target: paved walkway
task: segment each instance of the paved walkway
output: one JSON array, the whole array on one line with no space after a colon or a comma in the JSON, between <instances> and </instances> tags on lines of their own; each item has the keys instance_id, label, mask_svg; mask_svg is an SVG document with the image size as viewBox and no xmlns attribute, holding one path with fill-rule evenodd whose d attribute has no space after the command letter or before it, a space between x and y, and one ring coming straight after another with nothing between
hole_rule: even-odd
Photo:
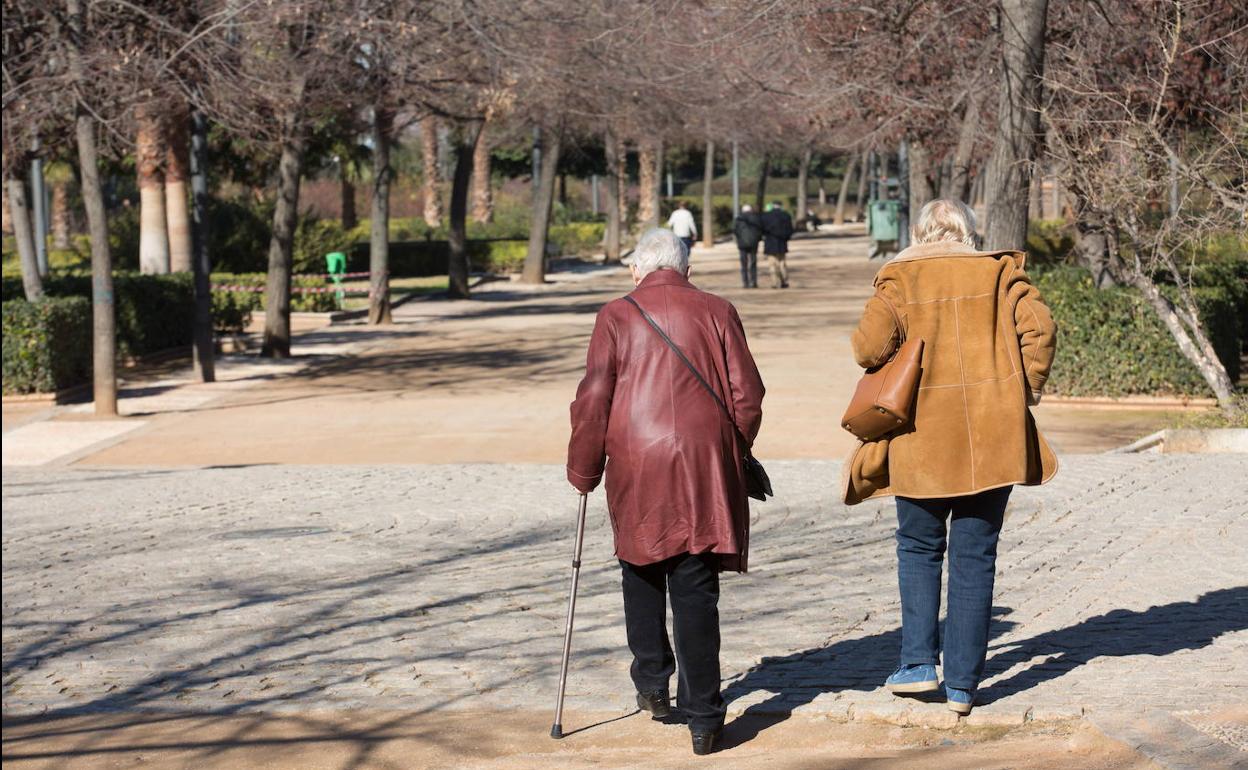
<instances>
[{"instance_id":1,"label":"paved walkway","mask_svg":"<svg viewBox=\"0 0 1248 770\"><path fill-rule=\"evenodd\" d=\"M446 465L442 466L219 467L200 469L6 469L3 484L3 689L5 711L184 710L215 712L357 708L436 709L545 708L555 686L575 498L553 465ZM1068 456L1057 480L1045 488L1016 490L1003 537L989 673L974 721L995 723L1160 709L1175 712L1248 703L1248 479L1240 456ZM724 582L724 675L733 713L813 713L838 718L941 725L953 721L942 705L895 700L877 689L897 659L899 623L888 503L876 502L847 509L833 501L837 464L794 460L770 465L780 498L755 508L753 572ZM628 711L630 694L618 585L601 494L592 499L569 697L569 711Z\"/></svg>"}]
</instances>

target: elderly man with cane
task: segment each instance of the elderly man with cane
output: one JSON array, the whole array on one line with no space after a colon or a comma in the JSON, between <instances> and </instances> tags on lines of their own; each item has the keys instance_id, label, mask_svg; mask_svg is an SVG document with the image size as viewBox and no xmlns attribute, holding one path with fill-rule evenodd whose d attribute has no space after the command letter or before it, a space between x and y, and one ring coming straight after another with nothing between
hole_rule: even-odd
<instances>
[{"instance_id":1,"label":"elderly man with cane","mask_svg":"<svg viewBox=\"0 0 1248 770\"><path fill-rule=\"evenodd\" d=\"M605 474L607 499L621 570L626 629L638 706L658 718L669 715L669 678L677 672L677 706L687 719L696 755L714 752L721 733L726 708L720 692L718 596L720 571L746 571L749 530L748 494L757 495L749 449L760 427L764 388L735 308L727 301L697 289L689 280L688 251L672 231L654 228L641 237L630 264L636 290L601 309L590 341L585 375L572 406L567 478L582 495L595 490ZM666 631L666 603L671 598L675 651Z\"/></svg>"}]
</instances>

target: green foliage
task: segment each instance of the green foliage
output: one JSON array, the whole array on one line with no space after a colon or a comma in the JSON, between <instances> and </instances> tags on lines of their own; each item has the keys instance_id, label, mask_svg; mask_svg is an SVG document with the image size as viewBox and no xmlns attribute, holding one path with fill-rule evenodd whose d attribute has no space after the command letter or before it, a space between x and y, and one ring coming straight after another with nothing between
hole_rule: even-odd
<instances>
[{"instance_id":1,"label":"green foliage","mask_svg":"<svg viewBox=\"0 0 1248 770\"><path fill-rule=\"evenodd\" d=\"M557 245L561 254L582 256L592 254L598 251L603 239L605 230L605 223L599 222L574 222L566 224L552 225L549 230L549 240Z\"/></svg>"},{"instance_id":2,"label":"green foliage","mask_svg":"<svg viewBox=\"0 0 1248 770\"><path fill-rule=\"evenodd\" d=\"M1136 394L1210 396L1209 390L1196 368L1183 357L1176 343L1139 292L1131 288L1096 289L1088 272L1075 268L1059 268L1036 275L1037 284L1058 325L1058 355L1047 387L1055 393L1077 396L1120 396ZM1238 377L1240 343L1243 331L1230 288L1223 286L1207 286L1194 289L1202 320L1220 358L1233 380Z\"/></svg>"},{"instance_id":3,"label":"green foliage","mask_svg":"<svg viewBox=\"0 0 1248 770\"><path fill-rule=\"evenodd\" d=\"M5 300L2 305L3 327L3 393L8 394L39 392L52 392L84 382L90 378L92 363L90 302L82 297L46 297L34 304L21 299Z\"/></svg>"},{"instance_id":4,"label":"green foliage","mask_svg":"<svg viewBox=\"0 0 1248 770\"><path fill-rule=\"evenodd\" d=\"M1067 261L1073 252L1075 245L1073 228L1062 219L1052 220L1029 220L1025 249L1029 265L1056 265Z\"/></svg>"}]
</instances>

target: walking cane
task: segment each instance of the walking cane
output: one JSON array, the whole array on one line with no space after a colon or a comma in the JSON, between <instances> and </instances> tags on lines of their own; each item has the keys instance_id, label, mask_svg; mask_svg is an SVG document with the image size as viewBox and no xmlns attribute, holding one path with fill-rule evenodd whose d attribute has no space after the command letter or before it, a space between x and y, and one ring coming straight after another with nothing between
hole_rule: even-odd
<instances>
[{"instance_id":1,"label":"walking cane","mask_svg":"<svg viewBox=\"0 0 1248 770\"><path fill-rule=\"evenodd\" d=\"M581 493L578 508L575 545L572 566L573 567L567 615L554 723L551 730L551 737L555 739L563 738L562 723L562 714L571 647L571 639L579 578L587 502L587 493Z\"/></svg>"}]
</instances>

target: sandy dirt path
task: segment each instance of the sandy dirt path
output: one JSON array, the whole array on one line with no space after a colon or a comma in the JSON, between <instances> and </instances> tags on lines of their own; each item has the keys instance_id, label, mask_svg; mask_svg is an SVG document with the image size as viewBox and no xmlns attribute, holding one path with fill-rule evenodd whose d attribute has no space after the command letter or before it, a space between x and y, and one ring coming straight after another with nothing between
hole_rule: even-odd
<instances>
[{"instance_id":1,"label":"sandy dirt path","mask_svg":"<svg viewBox=\"0 0 1248 770\"><path fill-rule=\"evenodd\" d=\"M397 309L391 328L347 323L312 332L304 340L318 346L350 344L353 354L320 360L294 374L267 379L199 407L144 416L148 424L114 445L86 457L83 463L111 465L201 465L339 463L560 462L567 446L567 408L583 370L584 353L597 309L632 288L625 268L603 269L565 277L544 287L527 288L508 282L486 284L472 301L416 301ZM786 291L741 289L732 244L694 250L694 282L702 288L723 295L738 306L768 391L757 455L774 459L839 459L853 446L837 421L859 375L848 342L879 264L865 261L866 240L850 231L794 240L791 258L792 288ZM1036 416L1058 449L1074 452L1098 451L1123 444L1156 428L1164 413L1068 409L1044 405Z\"/></svg>"}]
</instances>

